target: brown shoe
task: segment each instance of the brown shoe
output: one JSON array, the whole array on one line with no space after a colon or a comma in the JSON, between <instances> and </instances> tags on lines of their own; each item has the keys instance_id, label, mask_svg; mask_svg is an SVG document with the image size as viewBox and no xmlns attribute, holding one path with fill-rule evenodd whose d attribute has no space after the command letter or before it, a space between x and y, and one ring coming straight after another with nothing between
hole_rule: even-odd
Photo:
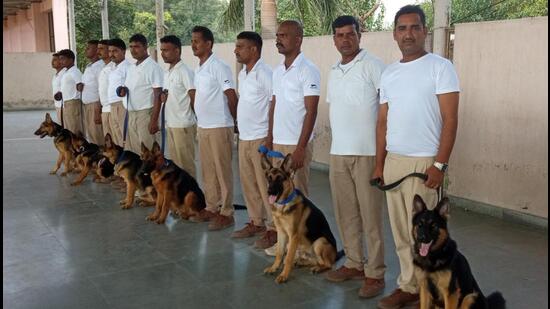
<instances>
[{"instance_id":1,"label":"brown shoe","mask_svg":"<svg viewBox=\"0 0 550 309\"><path fill-rule=\"evenodd\" d=\"M366 277L361 288L360 288L358 292L358 296L362 298L371 298L376 296L382 293L385 287L385 284L384 279L375 279Z\"/></svg>"},{"instance_id":2,"label":"brown shoe","mask_svg":"<svg viewBox=\"0 0 550 309\"><path fill-rule=\"evenodd\" d=\"M228 216L226 216L218 214L215 218L211 220L207 228L211 231L224 229L234 225L234 218L232 215Z\"/></svg>"},{"instance_id":3,"label":"brown shoe","mask_svg":"<svg viewBox=\"0 0 550 309\"><path fill-rule=\"evenodd\" d=\"M274 230L267 230L262 236L260 239L256 240L254 244L255 248L262 249L266 249L272 247L277 241L277 232Z\"/></svg>"},{"instance_id":4,"label":"brown shoe","mask_svg":"<svg viewBox=\"0 0 550 309\"><path fill-rule=\"evenodd\" d=\"M197 216L193 216L189 218L189 221L194 222L206 222L211 220L217 216L217 214L212 212L205 209L202 209Z\"/></svg>"},{"instance_id":5,"label":"brown shoe","mask_svg":"<svg viewBox=\"0 0 550 309\"><path fill-rule=\"evenodd\" d=\"M260 233L264 233L266 231L266 227L264 226L257 226L252 223L254 222L249 222L241 229L233 232L231 236L233 238L247 238L252 237Z\"/></svg>"},{"instance_id":6,"label":"brown shoe","mask_svg":"<svg viewBox=\"0 0 550 309\"><path fill-rule=\"evenodd\" d=\"M390 295L383 298L379 300L378 304L378 308L383 309L396 309L408 306L413 306L418 304L419 300L419 294L414 294L402 291L401 289L395 289Z\"/></svg>"},{"instance_id":7,"label":"brown shoe","mask_svg":"<svg viewBox=\"0 0 550 309\"><path fill-rule=\"evenodd\" d=\"M325 278L327 280L333 282L342 282L348 280L361 280L365 279L364 271L352 268L347 268L346 266L342 266L336 270L332 270L326 273Z\"/></svg>"}]
</instances>

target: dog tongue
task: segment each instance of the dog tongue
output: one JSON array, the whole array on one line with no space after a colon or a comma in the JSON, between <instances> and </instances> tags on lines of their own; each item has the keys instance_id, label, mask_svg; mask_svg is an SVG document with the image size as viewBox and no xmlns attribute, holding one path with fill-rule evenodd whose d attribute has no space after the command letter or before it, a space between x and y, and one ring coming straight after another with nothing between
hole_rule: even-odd
<instances>
[{"instance_id":1,"label":"dog tongue","mask_svg":"<svg viewBox=\"0 0 550 309\"><path fill-rule=\"evenodd\" d=\"M421 243L420 250L419 250L420 255L424 257L428 255L429 250L432 243L432 241L428 242L430 243Z\"/></svg>"},{"instance_id":2,"label":"dog tongue","mask_svg":"<svg viewBox=\"0 0 550 309\"><path fill-rule=\"evenodd\" d=\"M274 204L276 202L277 196L275 195L270 195L268 199L269 199L269 203L272 204Z\"/></svg>"}]
</instances>

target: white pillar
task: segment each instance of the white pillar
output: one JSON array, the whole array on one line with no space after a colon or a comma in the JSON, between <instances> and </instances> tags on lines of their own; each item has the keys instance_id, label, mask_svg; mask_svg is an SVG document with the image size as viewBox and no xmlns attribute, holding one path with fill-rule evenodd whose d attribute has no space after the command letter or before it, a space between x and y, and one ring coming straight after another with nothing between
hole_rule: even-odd
<instances>
[{"instance_id":1,"label":"white pillar","mask_svg":"<svg viewBox=\"0 0 550 309\"><path fill-rule=\"evenodd\" d=\"M164 35L164 1L162 0L157 0L155 1L156 5L156 37L157 45L156 49L157 53L156 58L157 58L157 62L160 62L160 40Z\"/></svg>"},{"instance_id":2,"label":"white pillar","mask_svg":"<svg viewBox=\"0 0 550 309\"><path fill-rule=\"evenodd\" d=\"M75 54L76 56L77 50L76 42L75 23L74 4L74 0L68 0L68 9L69 29L69 47Z\"/></svg>"},{"instance_id":3,"label":"white pillar","mask_svg":"<svg viewBox=\"0 0 550 309\"><path fill-rule=\"evenodd\" d=\"M102 38L105 39L109 39L110 35L109 34L109 30L108 11L108 0L101 0L101 12L102 32Z\"/></svg>"},{"instance_id":4,"label":"white pillar","mask_svg":"<svg viewBox=\"0 0 550 309\"><path fill-rule=\"evenodd\" d=\"M244 30L247 31L255 31L255 4L254 0L244 0Z\"/></svg>"},{"instance_id":5,"label":"white pillar","mask_svg":"<svg viewBox=\"0 0 550 309\"><path fill-rule=\"evenodd\" d=\"M450 11L451 9L450 0L434 0L434 19L433 42L433 53L437 54L443 57L447 57L446 53L447 31L446 31L449 25L450 17Z\"/></svg>"}]
</instances>

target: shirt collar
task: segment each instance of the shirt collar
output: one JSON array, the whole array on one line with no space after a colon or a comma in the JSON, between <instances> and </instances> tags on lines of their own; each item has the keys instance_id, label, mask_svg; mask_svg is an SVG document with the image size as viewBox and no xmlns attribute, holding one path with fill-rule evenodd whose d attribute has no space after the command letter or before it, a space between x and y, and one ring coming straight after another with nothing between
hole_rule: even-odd
<instances>
[{"instance_id":1,"label":"shirt collar","mask_svg":"<svg viewBox=\"0 0 550 309\"><path fill-rule=\"evenodd\" d=\"M138 67L146 65L149 61L152 61L151 57L152 58L150 54L146 59L145 59L139 64L138 65L136 60L136 63L133 64L137 67Z\"/></svg>"},{"instance_id":2,"label":"shirt collar","mask_svg":"<svg viewBox=\"0 0 550 309\"><path fill-rule=\"evenodd\" d=\"M288 70L292 68L293 67L298 66L304 61L305 57L303 54L303 52L300 52L296 58L295 58L293 62L289 67L290 68L286 69L285 65L285 61L284 57L280 64L282 67L283 65L283 69Z\"/></svg>"},{"instance_id":3,"label":"shirt collar","mask_svg":"<svg viewBox=\"0 0 550 309\"><path fill-rule=\"evenodd\" d=\"M356 55L352 61L344 65L350 65L350 67L354 66L356 63L363 60L367 54L366 50L365 49L361 49L359 53ZM332 66L332 69L339 69L339 67L341 64L341 60L339 60L336 64Z\"/></svg>"},{"instance_id":4,"label":"shirt collar","mask_svg":"<svg viewBox=\"0 0 550 309\"><path fill-rule=\"evenodd\" d=\"M263 62L261 58L260 57L253 67L250 72L247 73L249 73L257 71L258 67L261 65L262 65ZM246 65L244 65L241 71L242 73L247 74L246 69Z\"/></svg>"},{"instance_id":5,"label":"shirt collar","mask_svg":"<svg viewBox=\"0 0 550 309\"><path fill-rule=\"evenodd\" d=\"M179 59L181 60L177 62L172 68L168 68L168 71L171 72L176 69L182 66L183 64L183 60Z\"/></svg>"},{"instance_id":6,"label":"shirt collar","mask_svg":"<svg viewBox=\"0 0 550 309\"><path fill-rule=\"evenodd\" d=\"M216 58L216 56L213 52L203 64L198 66L199 70L200 70L205 67L210 63L215 60L212 59Z\"/></svg>"}]
</instances>

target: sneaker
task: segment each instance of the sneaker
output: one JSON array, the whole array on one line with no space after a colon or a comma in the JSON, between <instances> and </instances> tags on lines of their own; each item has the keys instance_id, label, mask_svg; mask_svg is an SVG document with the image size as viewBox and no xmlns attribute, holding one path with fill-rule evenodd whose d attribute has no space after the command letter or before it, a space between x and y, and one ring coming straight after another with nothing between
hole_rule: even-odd
<instances>
[{"instance_id":1,"label":"sneaker","mask_svg":"<svg viewBox=\"0 0 550 309\"><path fill-rule=\"evenodd\" d=\"M265 254L269 256L276 256L277 247L277 243L274 244L274 245L268 248L264 249Z\"/></svg>"},{"instance_id":2,"label":"sneaker","mask_svg":"<svg viewBox=\"0 0 550 309\"><path fill-rule=\"evenodd\" d=\"M247 238L252 237L260 233L265 233L267 227L263 226L257 226L252 223L254 222L249 222L241 229L233 232L231 236L233 238Z\"/></svg>"},{"instance_id":3,"label":"sneaker","mask_svg":"<svg viewBox=\"0 0 550 309\"><path fill-rule=\"evenodd\" d=\"M217 214L212 212L205 209L202 209L197 216L193 216L189 218L189 221L194 222L206 222L211 220L217 216Z\"/></svg>"},{"instance_id":4,"label":"sneaker","mask_svg":"<svg viewBox=\"0 0 550 309\"><path fill-rule=\"evenodd\" d=\"M389 295L379 300L378 304L378 308L383 309L395 309L404 307L417 305L419 302L419 294L414 294L402 291L401 289L396 289Z\"/></svg>"},{"instance_id":5,"label":"sneaker","mask_svg":"<svg viewBox=\"0 0 550 309\"><path fill-rule=\"evenodd\" d=\"M254 244L255 248L262 249L266 249L271 247L276 244L277 240L277 232L274 230L267 230L262 236L260 239L256 240Z\"/></svg>"},{"instance_id":6,"label":"sneaker","mask_svg":"<svg viewBox=\"0 0 550 309\"><path fill-rule=\"evenodd\" d=\"M345 266L341 266L341 267L335 270L328 271L326 275L325 274L325 279L332 282L342 282L348 280L364 280L365 278L364 271L353 268L349 268Z\"/></svg>"},{"instance_id":7,"label":"sneaker","mask_svg":"<svg viewBox=\"0 0 550 309\"><path fill-rule=\"evenodd\" d=\"M358 296L362 298L371 298L376 296L382 293L385 287L385 284L384 279L380 279L368 278L369 277L365 278L362 286L359 290L358 292Z\"/></svg>"},{"instance_id":8,"label":"sneaker","mask_svg":"<svg viewBox=\"0 0 550 309\"><path fill-rule=\"evenodd\" d=\"M234 225L234 218L232 215L228 216L224 216L224 215L219 214L212 220L211 220L207 228L211 231L224 229Z\"/></svg>"}]
</instances>

